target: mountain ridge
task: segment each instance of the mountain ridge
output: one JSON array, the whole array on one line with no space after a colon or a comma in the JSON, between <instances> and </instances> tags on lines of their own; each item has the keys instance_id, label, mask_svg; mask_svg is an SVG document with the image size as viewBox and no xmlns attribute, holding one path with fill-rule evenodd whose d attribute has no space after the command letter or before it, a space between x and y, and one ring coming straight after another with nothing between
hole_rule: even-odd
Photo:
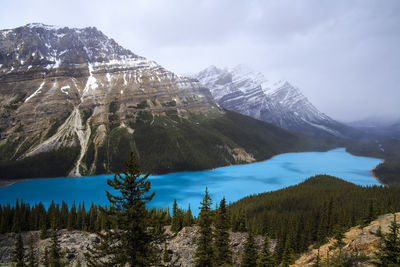
<instances>
[{"instance_id":1,"label":"mountain ridge","mask_svg":"<svg viewBox=\"0 0 400 267\"><path fill-rule=\"evenodd\" d=\"M208 89L193 78L180 76L165 69L161 66L122 47L95 28L74 29L37 24L30 24L10 30L0 30L0 107L2 111L0 118L0 177L5 178L76 176L108 173L120 170L132 150L145 170L154 173L204 169L265 159L279 153L309 150L326 150L334 147L338 144L328 140L312 140L306 136L294 134L268 124L224 110L215 103Z\"/></svg>"},{"instance_id":2,"label":"mountain ridge","mask_svg":"<svg viewBox=\"0 0 400 267\"><path fill-rule=\"evenodd\" d=\"M226 109L241 113L273 124L279 127L293 131L314 135L327 136L331 136L343 138L347 138L358 133L349 127L338 122L316 109L312 104L303 94L299 89L291 84L287 81L281 81L273 82L266 79L263 74L252 70L243 65L236 66L238 67L220 69L214 66L211 66L193 76L210 89L211 93L218 104Z\"/></svg>"}]
</instances>

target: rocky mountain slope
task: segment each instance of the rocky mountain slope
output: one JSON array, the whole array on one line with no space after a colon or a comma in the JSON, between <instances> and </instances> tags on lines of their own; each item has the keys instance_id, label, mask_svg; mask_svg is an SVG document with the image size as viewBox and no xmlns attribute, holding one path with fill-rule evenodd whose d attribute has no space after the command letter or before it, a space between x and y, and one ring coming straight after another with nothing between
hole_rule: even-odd
<instances>
[{"instance_id":1,"label":"rocky mountain slope","mask_svg":"<svg viewBox=\"0 0 400 267\"><path fill-rule=\"evenodd\" d=\"M374 257L377 250L377 246L380 242L380 239L377 235L379 227L383 233L388 233L390 225L393 220L393 214L386 214L373 221L368 225L364 227L358 226L352 228L345 233L344 241L346 244L343 249L343 254L354 255L355 262L353 266L374 266L368 261ZM310 250L298 259L293 266L313 266L318 253L317 249L310 248ZM322 261L326 260L330 246L334 244L335 240L333 239L320 248L320 256ZM330 256L338 252L338 249L329 252ZM400 212L395 214L397 219L400 217Z\"/></svg>"},{"instance_id":2,"label":"rocky mountain slope","mask_svg":"<svg viewBox=\"0 0 400 267\"><path fill-rule=\"evenodd\" d=\"M0 31L0 178L6 179L31 177L77 176L112 172L122 168L132 150L145 170L155 173L209 168L264 159L280 152L329 148L333 145L318 144L313 140L287 132L267 124L262 124L249 118L228 112L218 107L208 90L195 79L178 76L154 62L141 57L122 47L95 28L74 29L37 24L29 24L23 27Z\"/></svg>"},{"instance_id":3,"label":"rocky mountain slope","mask_svg":"<svg viewBox=\"0 0 400 267\"><path fill-rule=\"evenodd\" d=\"M198 236L199 227L195 226L192 227L184 227L181 231L176 234L169 231L169 227L166 227L166 232L170 238L167 240L167 249L171 257L170 262L162 264L167 267L169 263L175 262L176 266L187 267L194 266L194 256L197 246L195 241ZM60 230L60 247L65 254L64 259L70 266L74 266L78 261L84 264L85 260L84 254L87 252L87 247L91 247L100 240L96 234L82 231L74 231ZM0 234L0 266L9 266L12 259L12 253L14 249L14 244L17 235L14 233ZM233 252L233 258L234 266L239 266L247 236L247 233L238 233L230 233L230 245ZM34 235L36 255L39 259L43 257L45 248L50 246L50 238L42 240L39 239L40 231L27 232L22 234L26 252L27 254L30 234ZM260 236L256 236L255 241L260 248L264 238ZM271 240L271 246L275 247L275 242Z\"/></svg>"},{"instance_id":4,"label":"rocky mountain slope","mask_svg":"<svg viewBox=\"0 0 400 267\"><path fill-rule=\"evenodd\" d=\"M315 135L325 136L348 137L353 131L348 127L337 122L318 110L312 104L301 92L298 88L286 81L271 82L264 77L263 74L255 72L242 65L229 69L221 69L214 66L211 66L194 76L197 79L208 88L209 88L214 98L219 105L229 110L235 111L289 130Z\"/></svg>"}]
</instances>

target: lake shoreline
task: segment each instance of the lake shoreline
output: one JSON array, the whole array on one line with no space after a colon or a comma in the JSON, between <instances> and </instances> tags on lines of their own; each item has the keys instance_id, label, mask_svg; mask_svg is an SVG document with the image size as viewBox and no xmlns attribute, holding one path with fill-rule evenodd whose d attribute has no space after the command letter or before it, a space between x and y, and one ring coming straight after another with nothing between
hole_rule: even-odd
<instances>
[{"instance_id":1,"label":"lake shoreline","mask_svg":"<svg viewBox=\"0 0 400 267\"><path fill-rule=\"evenodd\" d=\"M192 212L198 211L203 195L206 186L215 202L225 197L230 202L234 202L246 196L279 190L287 187L296 185L311 177L319 175L330 175L360 186L378 186L382 185L370 173L372 168L382 162L383 160L351 155L342 148L338 148L327 152L316 152L284 153L260 162L222 167L213 169L194 172L178 172L148 177L151 184L151 190L156 192L156 196L151 204L156 208L164 208L171 205L174 199L177 199L182 207L191 206ZM2 184L11 186L0 188L0 203L15 203L15 199L22 199L31 206L41 201L46 208L53 201L58 204L64 202L69 205L76 203L96 203L100 205L109 205L104 195L104 190L111 190L106 181L114 176L113 174L84 177L74 177L88 179L74 179L70 177L57 178L4 180ZM19 183L24 180L28 181Z\"/></svg>"},{"instance_id":2,"label":"lake shoreline","mask_svg":"<svg viewBox=\"0 0 400 267\"><path fill-rule=\"evenodd\" d=\"M318 152L323 153L331 151L338 149L345 149L346 152L354 156L358 156L351 153L347 151L345 147L339 147L325 151L317 151L289 152L277 154L265 159L259 161L255 161L244 163L234 164L205 169L204 170L182 171L178 171L160 174L150 174L150 176L160 176L177 173L194 172L200 172L213 170L221 168L229 167L234 166L238 166L256 163L260 163L268 161L278 156L289 154L308 153ZM56 177L42 177L30 178L12 179L0 180L0 188L7 187L20 182L25 181L40 179L48 179L69 178L73 178L92 177L106 175L115 175L113 174L97 174L99 175L85 176L78 176ZM380 184L386 186L373 172L378 165L377 165L370 170L370 175L376 179ZM380 158L368 157L369 158L379 159ZM364 155L360 157L365 157ZM384 159L380 159L384 161Z\"/></svg>"},{"instance_id":3,"label":"lake shoreline","mask_svg":"<svg viewBox=\"0 0 400 267\"><path fill-rule=\"evenodd\" d=\"M379 164L377 165L370 170L370 175L376 179L381 185L386 186L388 185L384 183L383 183L379 177L375 175L374 171L377 167ZM386 161L384 160L381 162L383 163Z\"/></svg>"}]
</instances>

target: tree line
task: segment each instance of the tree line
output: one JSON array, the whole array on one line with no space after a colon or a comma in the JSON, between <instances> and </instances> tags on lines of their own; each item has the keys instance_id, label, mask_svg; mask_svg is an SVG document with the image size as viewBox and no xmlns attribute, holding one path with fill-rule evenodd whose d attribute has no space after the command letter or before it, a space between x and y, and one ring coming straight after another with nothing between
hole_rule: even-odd
<instances>
[{"instance_id":1,"label":"tree line","mask_svg":"<svg viewBox=\"0 0 400 267\"><path fill-rule=\"evenodd\" d=\"M328 237L338 236L351 226L368 223L380 214L400 210L400 187L361 187L330 176L322 175L310 178L301 184L273 192L250 196L230 205L223 199L216 210L211 209L212 202L207 189L197 219L192 216L190 207L186 210L179 209L175 199L171 216L168 209L147 209L146 205L152 200L154 193L150 193L150 183L147 179L148 175L143 173L132 156L124 172L116 175L107 183L118 192L115 196L106 190L107 197L111 204L107 208L92 204L87 212L84 203L68 208L66 203L58 205L53 202L47 210L40 203L31 207L27 204L17 202L15 206L6 205L0 208L0 232L17 232L41 229L42 239L52 235L62 228L97 232L101 238L101 242L88 252L87 257L89 266L111 266L128 264L130 266L149 266L168 261L168 256L162 246L166 239L164 226L171 225L171 230L177 233L182 227L197 224L200 228L200 235L197 240L197 249L195 255L195 266L232 266L232 252L229 246L229 231L249 232L242 261L242 266L287 266L312 243L317 247L326 242ZM254 234L261 234L266 237L263 246L259 249L254 242ZM268 238L277 240L274 252L270 251Z\"/></svg>"},{"instance_id":2,"label":"tree line","mask_svg":"<svg viewBox=\"0 0 400 267\"><path fill-rule=\"evenodd\" d=\"M358 186L334 177L325 175L319 175L310 178L300 184L276 191L249 196L234 203L229 206L231 214L232 231L251 231L262 235L266 234L277 241L274 254L277 261L289 264L301 253L306 251L311 244L317 247L325 243L331 237L337 236L351 227L358 225L365 225L381 214L389 213L400 210L400 187L366 186Z\"/></svg>"}]
</instances>

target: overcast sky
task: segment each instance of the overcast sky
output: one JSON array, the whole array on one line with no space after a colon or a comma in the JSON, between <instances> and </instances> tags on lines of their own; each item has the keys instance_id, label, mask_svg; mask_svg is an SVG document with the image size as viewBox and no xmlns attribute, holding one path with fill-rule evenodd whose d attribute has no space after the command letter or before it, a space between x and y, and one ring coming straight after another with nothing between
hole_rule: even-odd
<instances>
[{"instance_id":1,"label":"overcast sky","mask_svg":"<svg viewBox=\"0 0 400 267\"><path fill-rule=\"evenodd\" d=\"M78 0L63 1L49 0L21 1L15 0L1 0L0 29L13 28L33 22L72 27L95 26L104 33L135 53L156 61L168 69L180 74L195 73L212 64L221 67L232 67L238 64L244 64L263 73L270 80L286 79L300 88L316 107L331 117L343 121L350 121L379 116L400 118L400 0L362 0L358 1L346 0L286 0L273 1L197 0L145 0L141 1L99 0L92 1Z\"/></svg>"}]
</instances>

